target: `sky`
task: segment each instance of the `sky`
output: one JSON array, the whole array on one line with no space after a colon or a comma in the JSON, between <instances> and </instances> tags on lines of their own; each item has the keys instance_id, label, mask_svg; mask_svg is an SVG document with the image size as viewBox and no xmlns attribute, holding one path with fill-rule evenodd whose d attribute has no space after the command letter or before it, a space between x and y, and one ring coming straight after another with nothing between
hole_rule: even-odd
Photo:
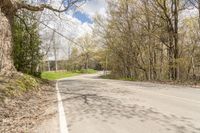
<instances>
[{"instance_id":1,"label":"sky","mask_svg":"<svg viewBox=\"0 0 200 133\"><path fill-rule=\"evenodd\" d=\"M66 37L71 39L71 40L76 42L76 39L89 33L89 34L93 33L91 28L95 25L93 23L93 19L97 13L103 16L106 16L106 6L107 8L106 0L87 0L87 2L86 3L82 5L77 9L76 10L72 9L64 13L59 14L51 11L50 10L46 10L42 13L41 17L41 21L53 29L60 33ZM57 34L55 34L55 39L56 47L58 55L57 55L59 60L63 59L67 59L72 47L75 46L74 44L69 41L65 38ZM43 43L45 47L52 43L52 39L53 31L43 25L41 25L41 32L40 32ZM52 4L51 5L55 8L60 8L60 2L63 0L51 0ZM191 14L195 14L196 11L192 10L187 10L189 11L186 11L182 14L179 16L190 16ZM47 58L49 60L54 60L54 58L52 50L50 51ZM35 0L38 1L49 1L47 0Z\"/></svg>"},{"instance_id":2,"label":"sky","mask_svg":"<svg viewBox=\"0 0 200 133\"><path fill-rule=\"evenodd\" d=\"M68 38L72 39L74 42L78 38L92 32L93 23L93 19L96 14L99 14L105 16L106 14L106 1L104 0L88 0L87 2L75 10L69 10L68 12L64 13L58 14L49 10L46 10L42 13L41 18L42 23L44 23L55 30ZM55 33L55 40L58 53L58 59L67 59L69 52L70 54L70 50L74 44L69 41L65 38ZM42 24L41 25L41 30L40 34L43 42L45 46L51 43L53 39L49 39L53 37L53 31ZM53 0L53 4L51 4L56 8L60 7L60 3L59 0ZM48 55L47 59L50 60L54 60L53 51L51 50Z\"/></svg>"}]
</instances>

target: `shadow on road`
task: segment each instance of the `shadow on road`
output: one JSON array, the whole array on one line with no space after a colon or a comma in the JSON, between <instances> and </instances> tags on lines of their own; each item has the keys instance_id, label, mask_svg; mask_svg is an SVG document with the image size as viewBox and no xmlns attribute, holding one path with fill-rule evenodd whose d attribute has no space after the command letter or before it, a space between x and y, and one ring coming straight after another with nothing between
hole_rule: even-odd
<instances>
[{"instance_id":1,"label":"shadow on road","mask_svg":"<svg viewBox=\"0 0 200 133\"><path fill-rule=\"evenodd\" d=\"M119 121L122 119L134 119L144 123L148 121L156 123L164 127L169 131L171 130L177 133L187 133L191 131L194 133L200 133L200 128L194 127L192 123L190 118L182 117L181 118L174 115L166 115L159 112L152 108L148 108L144 106L139 105L134 101L132 101L132 104L127 104L119 98L115 97L115 95L121 95L125 96L130 94L130 92L114 88L112 89L104 83L92 81L76 80L68 80L59 82L60 93L61 93L65 110L69 122L69 129L74 123L82 121L84 119L90 119L90 118L105 122L110 122L110 118L115 119ZM134 127L134 122L133 125Z\"/></svg>"}]
</instances>

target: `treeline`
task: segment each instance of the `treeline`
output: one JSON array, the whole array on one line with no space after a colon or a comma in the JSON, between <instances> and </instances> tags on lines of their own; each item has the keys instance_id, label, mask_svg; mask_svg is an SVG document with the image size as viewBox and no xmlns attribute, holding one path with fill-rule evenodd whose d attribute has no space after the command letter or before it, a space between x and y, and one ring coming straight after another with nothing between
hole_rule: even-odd
<instances>
[{"instance_id":1,"label":"treeline","mask_svg":"<svg viewBox=\"0 0 200 133\"><path fill-rule=\"evenodd\" d=\"M97 15L94 31L102 39L105 55L104 67L106 62L106 64L111 71L113 76L118 77L145 80L197 80L200 75L200 47L199 43L200 41L198 21L198 14L189 14L190 9L194 10L194 5L188 1L172 0L115 0L111 0L108 4L108 16L105 18Z\"/></svg>"},{"instance_id":2,"label":"treeline","mask_svg":"<svg viewBox=\"0 0 200 133\"><path fill-rule=\"evenodd\" d=\"M96 48L96 45L91 34L87 34L85 35L80 37L76 39L79 45L75 46L77 47L72 48L71 54L69 58L66 63L67 64L65 69L69 71L79 70L86 69L84 70L90 69L101 70L102 68L99 57L99 52Z\"/></svg>"},{"instance_id":3,"label":"treeline","mask_svg":"<svg viewBox=\"0 0 200 133\"><path fill-rule=\"evenodd\" d=\"M45 61L41 64L41 67L42 71L50 71L54 70L55 71L59 70L74 71L85 71L94 69L97 70L102 70L102 66L100 65L103 63L100 63L101 59L100 60L101 56L99 54L99 49L98 51L95 43L93 39L94 37L90 34L88 33L84 35L76 38L75 43L71 44L69 42L69 45L71 45L67 52L68 55L63 58L59 60ZM56 49L52 49L56 52L54 52L54 57L56 57L57 50ZM57 45L59 45L58 43ZM63 54L62 52L61 54Z\"/></svg>"}]
</instances>

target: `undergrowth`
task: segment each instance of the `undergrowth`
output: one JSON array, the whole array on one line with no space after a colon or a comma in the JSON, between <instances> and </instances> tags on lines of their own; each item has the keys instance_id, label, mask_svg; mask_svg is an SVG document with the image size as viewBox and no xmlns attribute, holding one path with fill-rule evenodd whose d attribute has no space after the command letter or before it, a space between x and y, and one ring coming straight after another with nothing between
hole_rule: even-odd
<instances>
[{"instance_id":1,"label":"undergrowth","mask_svg":"<svg viewBox=\"0 0 200 133\"><path fill-rule=\"evenodd\" d=\"M17 73L11 76L7 77L3 76L0 76L0 101L2 101L7 97L11 97L23 95L24 93L28 91L37 90L39 89L40 82L41 81L31 76L25 74Z\"/></svg>"}]
</instances>

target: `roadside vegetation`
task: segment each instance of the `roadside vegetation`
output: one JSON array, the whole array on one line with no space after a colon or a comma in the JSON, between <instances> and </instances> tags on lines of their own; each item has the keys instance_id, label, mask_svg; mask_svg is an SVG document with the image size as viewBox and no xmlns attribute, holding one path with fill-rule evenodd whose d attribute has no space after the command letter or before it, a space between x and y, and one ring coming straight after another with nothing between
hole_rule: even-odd
<instances>
[{"instance_id":1,"label":"roadside vegetation","mask_svg":"<svg viewBox=\"0 0 200 133\"><path fill-rule=\"evenodd\" d=\"M22 11L18 13L14 19L13 32L13 49L12 56L15 67L16 68L18 72L14 72L10 75L0 75L0 98L2 102L6 99L4 98L10 98L22 95L30 91L38 91L41 87L43 82L39 79L40 77L40 73L37 69L42 59L42 56L40 52L40 46L41 42L39 38L38 28L38 24L35 20L36 16L30 12L29 12Z\"/></svg>"},{"instance_id":2,"label":"roadside vegetation","mask_svg":"<svg viewBox=\"0 0 200 133\"><path fill-rule=\"evenodd\" d=\"M107 79L121 80L128 81L137 81L137 79L132 78L134 77L130 78L122 77L117 77L111 73L104 73L104 74L100 76L100 78Z\"/></svg>"},{"instance_id":3,"label":"roadside vegetation","mask_svg":"<svg viewBox=\"0 0 200 133\"><path fill-rule=\"evenodd\" d=\"M38 91L40 86L40 84L41 82L37 79L31 76L24 74L20 74L22 75L16 74L18 75L13 74L12 77L13 78L7 77L0 77L1 84L0 85L0 102L4 102L5 98L10 98L19 96L23 95L23 93L30 91Z\"/></svg>"},{"instance_id":4,"label":"roadside vegetation","mask_svg":"<svg viewBox=\"0 0 200 133\"><path fill-rule=\"evenodd\" d=\"M34 77L26 74L21 74L17 73L12 75L12 77L10 77L0 76L0 128L0 132L12 133L23 132L32 132L32 129L35 124L45 118L47 114L43 113L46 109L47 110L49 106L53 106L53 102L52 101L56 100L56 96L54 99L55 94L54 93L55 89L54 84L51 83Z\"/></svg>"},{"instance_id":5,"label":"roadside vegetation","mask_svg":"<svg viewBox=\"0 0 200 133\"><path fill-rule=\"evenodd\" d=\"M193 82L200 82L200 48L199 41L200 37L199 34L200 18L198 14L191 14L187 11L193 10L194 12L196 6L200 10L197 1L161 0L140 0L142 1L133 0L127 1L121 0L113 1L108 2L107 17L96 15L94 33L98 37L95 42L101 46L102 58L101 62L103 67L111 71L111 77L118 79L128 79L152 81L156 81Z\"/></svg>"},{"instance_id":6,"label":"roadside vegetation","mask_svg":"<svg viewBox=\"0 0 200 133\"><path fill-rule=\"evenodd\" d=\"M96 70L91 69L85 70L87 69L83 69L81 70L67 71L61 71L53 72L55 71L49 72L42 72L41 77L43 79L52 80L56 80L69 77L76 76L82 74L89 74L96 73Z\"/></svg>"},{"instance_id":7,"label":"roadside vegetation","mask_svg":"<svg viewBox=\"0 0 200 133\"><path fill-rule=\"evenodd\" d=\"M41 49L41 43L42 43L39 36L38 25L39 24L36 20L37 16L31 12L27 11L20 11L16 16L14 20L15 22L13 27L14 31L13 38L14 43L13 48L13 54L12 54L14 62L15 68L19 71L33 76L40 77L39 66L40 62L41 63L43 55L42 56Z\"/></svg>"}]
</instances>

